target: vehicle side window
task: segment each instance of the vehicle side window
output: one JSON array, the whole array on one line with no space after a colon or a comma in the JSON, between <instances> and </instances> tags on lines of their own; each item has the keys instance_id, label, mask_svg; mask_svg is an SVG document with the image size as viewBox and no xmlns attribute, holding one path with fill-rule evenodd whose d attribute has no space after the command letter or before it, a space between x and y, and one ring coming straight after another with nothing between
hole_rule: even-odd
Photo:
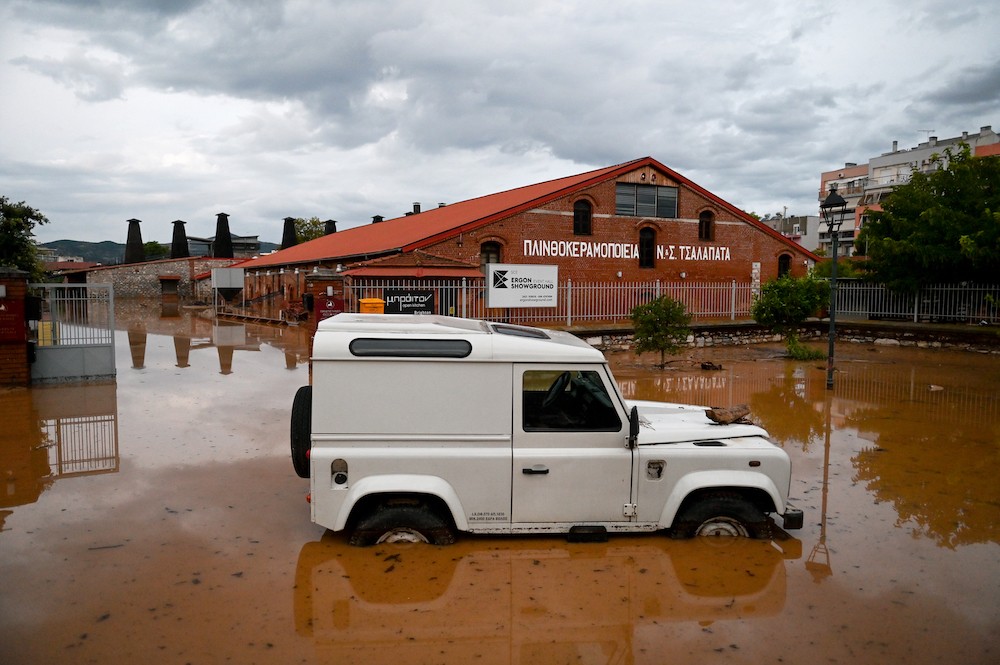
<instances>
[{"instance_id":1,"label":"vehicle side window","mask_svg":"<svg viewBox=\"0 0 1000 665\"><path fill-rule=\"evenodd\" d=\"M623 424L597 371L530 370L523 373L522 393L523 405L523 430L528 431L549 430L620 431Z\"/></svg>"}]
</instances>

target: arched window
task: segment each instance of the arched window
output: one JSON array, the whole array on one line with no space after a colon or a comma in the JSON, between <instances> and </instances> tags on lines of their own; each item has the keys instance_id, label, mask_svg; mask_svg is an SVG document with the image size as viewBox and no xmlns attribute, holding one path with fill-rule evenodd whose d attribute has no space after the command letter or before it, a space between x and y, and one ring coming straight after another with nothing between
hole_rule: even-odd
<instances>
[{"instance_id":1,"label":"arched window","mask_svg":"<svg viewBox=\"0 0 1000 665\"><path fill-rule=\"evenodd\" d=\"M640 230L639 235L639 245L638 249L639 257L639 268L654 268L655 256L656 233L654 229L647 227Z\"/></svg>"},{"instance_id":2,"label":"arched window","mask_svg":"<svg viewBox=\"0 0 1000 665\"><path fill-rule=\"evenodd\" d=\"M699 240L706 241L710 241L714 240L714 228L715 214L708 210L700 212L699 217Z\"/></svg>"},{"instance_id":3,"label":"arched window","mask_svg":"<svg viewBox=\"0 0 1000 665\"><path fill-rule=\"evenodd\" d=\"M501 246L498 242L492 241L481 243L480 250L480 263L483 273L486 274L486 267L488 263L501 263Z\"/></svg>"},{"instance_id":4,"label":"arched window","mask_svg":"<svg viewBox=\"0 0 1000 665\"><path fill-rule=\"evenodd\" d=\"M789 274L791 267L791 262L792 258L790 254L781 254L778 259L778 276L779 278Z\"/></svg>"},{"instance_id":5,"label":"arched window","mask_svg":"<svg viewBox=\"0 0 1000 665\"><path fill-rule=\"evenodd\" d=\"M574 224L573 231L575 235L592 235L592 207L589 201L580 199L574 203Z\"/></svg>"}]
</instances>

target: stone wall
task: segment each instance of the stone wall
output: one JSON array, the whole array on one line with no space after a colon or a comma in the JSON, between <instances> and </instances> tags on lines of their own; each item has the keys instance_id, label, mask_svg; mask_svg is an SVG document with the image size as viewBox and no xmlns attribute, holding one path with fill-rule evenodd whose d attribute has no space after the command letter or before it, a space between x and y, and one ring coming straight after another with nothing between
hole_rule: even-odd
<instances>
[{"instance_id":1,"label":"stone wall","mask_svg":"<svg viewBox=\"0 0 1000 665\"><path fill-rule=\"evenodd\" d=\"M243 259L203 257L171 259L104 267L88 271L87 282L93 284L113 284L115 299L139 298L157 300L165 295L164 284L176 285L176 297L182 301L192 300L198 296L196 292L196 279L212 272L212 268L220 268L229 267Z\"/></svg>"},{"instance_id":2,"label":"stone wall","mask_svg":"<svg viewBox=\"0 0 1000 665\"><path fill-rule=\"evenodd\" d=\"M1000 330L991 327L907 325L862 324L852 323L837 324L837 342L907 347L952 349L995 354L1000 354ZM685 344L689 348L699 348L784 342L784 336L769 331L755 324L743 323L700 326L692 326L692 333ZM600 331L572 331L592 345L603 350L628 350L632 348L633 336L631 329ZM805 325L798 330L800 340L826 340L828 336L828 323L821 321Z\"/></svg>"}]
</instances>

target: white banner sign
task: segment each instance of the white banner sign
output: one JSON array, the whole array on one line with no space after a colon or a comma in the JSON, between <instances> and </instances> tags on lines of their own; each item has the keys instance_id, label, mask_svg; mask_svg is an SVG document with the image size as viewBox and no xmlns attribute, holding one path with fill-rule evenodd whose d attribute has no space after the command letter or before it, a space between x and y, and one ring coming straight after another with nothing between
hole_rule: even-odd
<instances>
[{"instance_id":1,"label":"white banner sign","mask_svg":"<svg viewBox=\"0 0 1000 665\"><path fill-rule=\"evenodd\" d=\"M212 274L212 289L235 288L239 289L244 287L244 269L240 268L213 268L211 272Z\"/></svg>"},{"instance_id":2,"label":"white banner sign","mask_svg":"<svg viewBox=\"0 0 1000 665\"><path fill-rule=\"evenodd\" d=\"M487 277L487 307L493 308L510 307L556 307L558 296L558 265L488 264Z\"/></svg>"}]
</instances>

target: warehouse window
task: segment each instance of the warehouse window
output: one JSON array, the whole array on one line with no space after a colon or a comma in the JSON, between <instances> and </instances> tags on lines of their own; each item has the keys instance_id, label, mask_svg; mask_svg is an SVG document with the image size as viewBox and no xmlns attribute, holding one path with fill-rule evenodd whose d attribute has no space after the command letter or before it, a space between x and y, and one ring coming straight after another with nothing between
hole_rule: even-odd
<instances>
[{"instance_id":1,"label":"warehouse window","mask_svg":"<svg viewBox=\"0 0 1000 665\"><path fill-rule=\"evenodd\" d=\"M792 256L784 253L778 257L778 278L782 277L790 273Z\"/></svg>"},{"instance_id":2,"label":"warehouse window","mask_svg":"<svg viewBox=\"0 0 1000 665\"><path fill-rule=\"evenodd\" d=\"M699 240L707 241L711 241L715 239L714 233L715 229L714 227L715 217L711 211L702 211L699 216Z\"/></svg>"},{"instance_id":3,"label":"warehouse window","mask_svg":"<svg viewBox=\"0 0 1000 665\"><path fill-rule=\"evenodd\" d=\"M661 186L627 183L616 183L616 214L626 216L669 218L676 218L677 214L678 187Z\"/></svg>"},{"instance_id":4,"label":"warehouse window","mask_svg":"<svg viewBox=\"0 0 1000 665\"><path fill-rule=\"evenodd\" d=\"M574 235L592 235L592 206L587 200L579 200L574 203L574 227L573 229Z\"/></svg>"},{"instance_id":5,"label":"warehouse window","mask_svg":"<svg viewBox=\"0 0 1000 665\"><path fill-rule=\"evenodd\" d=\"M487 263L501 263L501 245L497 242L492 241L482 243L480 247L480 257L481 269L485 275Z\"/></svg>"},{"instance_id":6,"label":"warehouse window","mask_svg":"<svg viewBox=\"0 0 1000 665\"><path fill-rule=\"evenodd\" d=\"M654 229L646 227L640 230L639 235L639 246L638 250L639 258L639 268L653 268L655 255L656 233Z\"/></svg>"}]
</instances>

